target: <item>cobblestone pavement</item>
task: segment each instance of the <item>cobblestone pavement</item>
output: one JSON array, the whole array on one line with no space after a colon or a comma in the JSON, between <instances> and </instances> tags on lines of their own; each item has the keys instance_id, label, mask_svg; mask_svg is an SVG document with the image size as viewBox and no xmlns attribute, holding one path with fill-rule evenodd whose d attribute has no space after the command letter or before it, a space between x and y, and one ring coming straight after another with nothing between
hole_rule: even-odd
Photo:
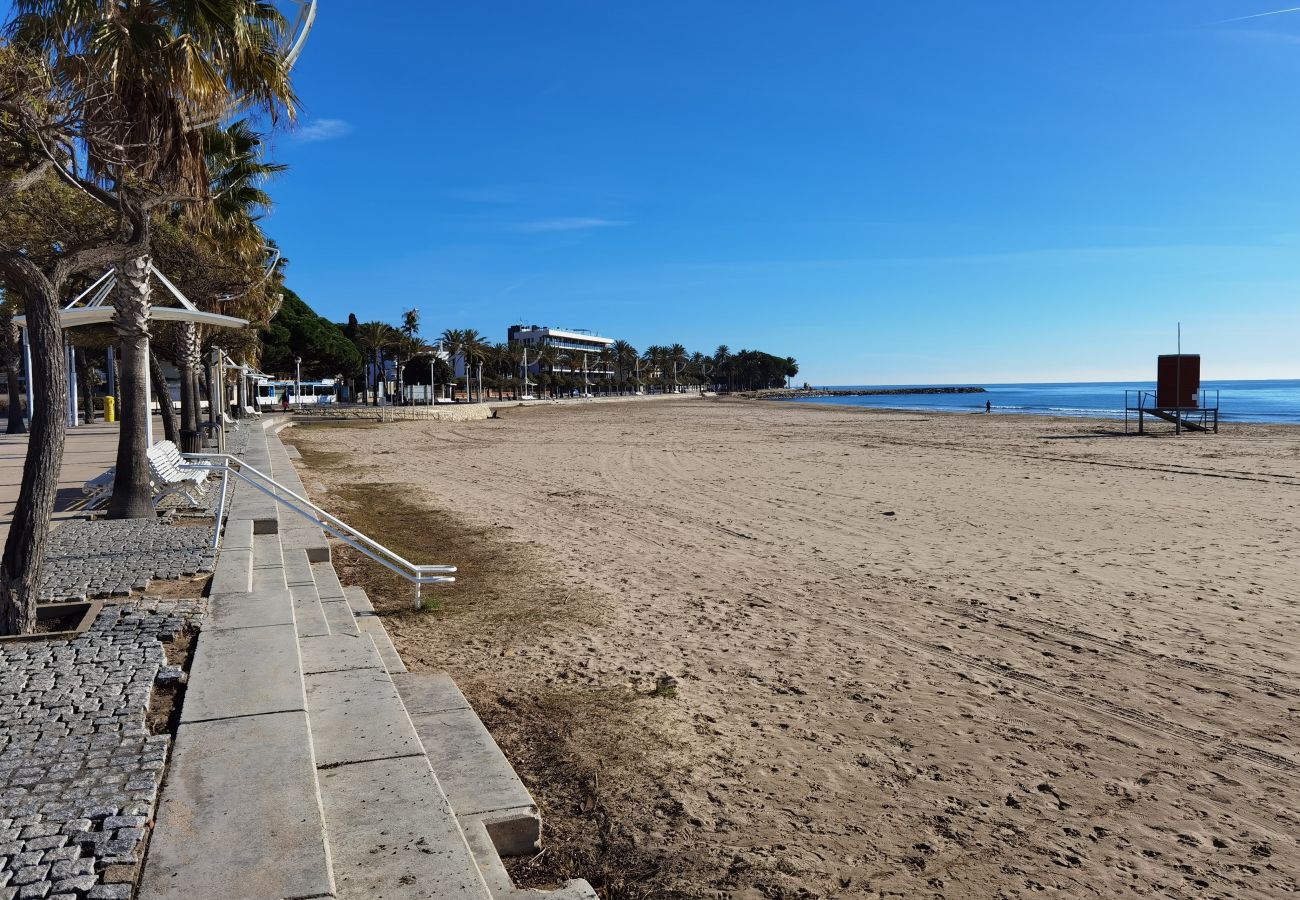
<instances>
[{"instance_id":1,"label":"cobblestone pavement","mask_svg":"<svg viewBox=\"0 0 1300 900\"><path fill-rule=\"evenodd\" d=\"M211 526L175 526L163 520L128 520L72 521L52 532L42 574L40 596L42 600L75 600L101 596L128 596L133 589L138 591L146 589L151 579L173 579L213 570L216 554L212 547L213 530Z\"/></svg>"},{"instance_id":2,"label":"cobblestone pavement","mask_svg":"<svg viewBox=\"0 0 1300 900\"><path fill-rule=\"evenodd\" d=\"M124 900L131 896L170 743L170 735L149 735L146 725L146 712L153 684L182 679L182 670L167 665L161 641L170 640L189 623L196 628L206 600L153 600L105 606L90 630L75 639L0 643L0 900Z\"/></svg>"}]
</instances>

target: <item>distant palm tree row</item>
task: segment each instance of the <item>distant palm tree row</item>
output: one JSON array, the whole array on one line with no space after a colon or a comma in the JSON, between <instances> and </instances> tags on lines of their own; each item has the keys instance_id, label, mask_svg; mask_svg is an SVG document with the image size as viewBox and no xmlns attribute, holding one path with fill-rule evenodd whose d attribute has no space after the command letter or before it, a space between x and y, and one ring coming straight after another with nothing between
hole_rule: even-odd
<instances>
[{"instance_id":1,"label":"distant palm tree row","mask_svg":"<svg viewBox=\"0 0 1300 900\"><path fill-rule=\"evenodd\" d=\"M711 354L689 353L682 344L652 345L641 352L622 339L598 351L575 351L548 344L531 348L519 343L491 343L475 329L445 329L432 345L419 336L419 311L407 310L400 327L379 321L357 323L354 316L342 330L353 340L367 365L362 391L372 404L384 393L388 374L396 371L398 403L405 394L402 387L416 385L449 386L470 401L495 398L552 397L695 391L744 391L783 386L799 372L793 357L779 357L752 349L733 352L723 344ZM448 362L457 360L462 374L457 378Z\"/></svg>"}]
</instances>

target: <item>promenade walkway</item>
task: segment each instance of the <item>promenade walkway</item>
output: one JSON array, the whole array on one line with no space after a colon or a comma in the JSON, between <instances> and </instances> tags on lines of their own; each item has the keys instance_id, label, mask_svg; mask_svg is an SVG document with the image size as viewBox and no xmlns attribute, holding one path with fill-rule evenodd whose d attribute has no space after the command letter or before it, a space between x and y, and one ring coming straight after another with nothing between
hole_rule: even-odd
<instances>
[{"instance_id":1,"label":"promenade walkway","mask_svg":"<svg viewBox=\"0 0 1300 900\"><path fill-rule=\"evenodd\" d=\"M115 463L119 429L117 424L98 423L68 429L62 466L59 479L54 521L59 522L72 518L78 518L83 514L70 509L71 505L83 499L80 486ZM6 539L21 483L28 436L0 434L0 547Z\"/></svg>"}]
</instances>

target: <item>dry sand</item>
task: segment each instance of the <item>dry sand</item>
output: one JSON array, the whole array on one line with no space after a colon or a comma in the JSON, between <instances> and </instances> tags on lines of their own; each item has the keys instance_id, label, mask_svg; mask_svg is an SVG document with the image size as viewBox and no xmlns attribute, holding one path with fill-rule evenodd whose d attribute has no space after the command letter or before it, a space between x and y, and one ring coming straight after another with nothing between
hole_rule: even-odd
<instances>
[{"instance_id":1,"label":"dry sand","mask_svg":"<svg viewBox=\"0 0 1300 900\"><path fill-rule=\"evenodd\" d=\"M394 484L391 524L427 508L424 561L449 562L458 545L469 563L438 614L397 613L410 594L381 598L408 666L451 670L539 796L548 817L549 855L534 865L542 875L585 874L615 896L1282 897L1300 887L1297 624L1300 620L1300 429L1231 426L1220 436L1121 438L1110 423L1040 418L899 413L733 400L684 400L508 410L496 421L288 431L305 452L309 489L357 511L369 485ZM677 678L676 696L652 696L659 674Z\"/></svg>"}]
</instances>

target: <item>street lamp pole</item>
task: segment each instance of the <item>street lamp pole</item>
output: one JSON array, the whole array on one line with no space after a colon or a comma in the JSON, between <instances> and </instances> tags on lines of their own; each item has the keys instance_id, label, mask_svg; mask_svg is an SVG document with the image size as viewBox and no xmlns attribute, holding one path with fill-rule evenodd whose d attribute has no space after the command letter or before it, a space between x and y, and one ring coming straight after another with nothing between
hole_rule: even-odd
<instances>
[{"instance_id":1,"label":"street lamp pole","mask_svg":"<svg viewBox=\"0 0 1300 900\"><path fill-rule=\"evenodd\" d=\"M296 369L295 388L295 405L301 409L301 357L295 355L294 360Z\"/></svg>"}]
</instances>

